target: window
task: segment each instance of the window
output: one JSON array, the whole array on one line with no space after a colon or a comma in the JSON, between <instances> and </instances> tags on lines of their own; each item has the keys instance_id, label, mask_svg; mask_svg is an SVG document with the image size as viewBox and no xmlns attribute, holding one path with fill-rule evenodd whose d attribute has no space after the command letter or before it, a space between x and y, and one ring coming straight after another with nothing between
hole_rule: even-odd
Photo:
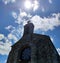
<instances>
[{"instance_id":1,"label":"window","mask_svg":"<svg viewBox=\"0 0 60 63\"><path fill-rule=\"evenodd\" d=\"M24 48L21 53L21 58L20 56L21 60L25 60L29 61L31 58L31 48L27 47L28 48Z\"/></svg>"}]
</instances>

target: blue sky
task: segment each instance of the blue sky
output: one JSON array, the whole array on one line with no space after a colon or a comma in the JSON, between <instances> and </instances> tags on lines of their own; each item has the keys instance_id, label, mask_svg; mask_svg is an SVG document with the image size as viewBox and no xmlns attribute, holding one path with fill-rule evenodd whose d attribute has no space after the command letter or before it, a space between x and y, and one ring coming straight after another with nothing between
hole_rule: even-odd
<instances>
[{"instance_id":1,"label":"blue sky","mask_svg":"<svg viewBox=\"0 0 60 63\"><path fill-rule=\"evenodd\" d=\"M27 22L28 19L31 19L31 21L34 25L35 26L34 33L42 34L45 35L49 35L51 39L59 54L60 54L60 39L59 41L60 37L60 32L59 34L60 30L60 0L30 0L32 7L31 5L29 9L29 6L28 9L25 5L25 2L28 0L0 0L0 63L6 63L7 58L10 50L11 50L11 47L10 46L17 42L22 36L23 34L23 29L24 31L23 27Z\"/></svg>"}]
</instances>

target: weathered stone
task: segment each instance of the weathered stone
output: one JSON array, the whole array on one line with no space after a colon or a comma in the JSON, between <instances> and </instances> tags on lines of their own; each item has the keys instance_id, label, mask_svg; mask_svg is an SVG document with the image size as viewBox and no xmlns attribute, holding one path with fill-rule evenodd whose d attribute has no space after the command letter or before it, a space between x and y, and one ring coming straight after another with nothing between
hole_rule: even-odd
<instances>
[{"instance_id":1,"label":"weathered stone","mask_svg":"<svg viewBox=\"0 0 60 63\"><path fill-rule=\"evenodd\" d=\"M60 63L59 60L60 62L59 58L60 58L57 51L54 46L50 39L50 37L45 35L36 34L32 34L32 40L28 39L28 36L30 35L24 35L18 42L13 45L8 57L7 62L8 63ZM31 48L31 57L29 61L27 60L21 60L20 55L21 57L22 50L26 48L30 48L29 47Z\"/></svg>"}]
</instances>

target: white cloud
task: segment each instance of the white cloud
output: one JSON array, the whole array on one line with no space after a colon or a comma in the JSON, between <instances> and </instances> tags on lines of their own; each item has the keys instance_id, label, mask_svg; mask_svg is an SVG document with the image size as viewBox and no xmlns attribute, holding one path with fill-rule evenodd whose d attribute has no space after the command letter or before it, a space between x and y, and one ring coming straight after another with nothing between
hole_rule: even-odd
<instances>
[{"instance_id":1,"label":"white cloud","mask_svg":"<svg viewBox=\"0 0 60 63\"><path fill-rule=\"evenodd\" d=\"M25 13L27 12L22 12L20 9L20 12L15 22L16 23L21 24L22 22L22 25L26 23L28 21L26 21L24 17L23 19L24 16L28 18L29 20L30 18L35 27L35 31L36 30L40 29L42 31L46 31L56 29L54 28L60 26L60 18L59 20L60 16L60 13L56 13L58 14L54 13L50 16L52 17L47 16L49 17L43 17L43 18L38 15L33 16L29 14Z\"/></svg>"},{"instance_id":2,"label":"white cloud","mask_svg":"<svg viewBox=\"0 0 60 63\"><path fill-rule=\"evenodd\" d=\"M24 17L30 17L28 18L32 17L32 15L26 12L21 9L19 10L20 12L18 16L19 17L23 18Z\"/></svg>"},{"instance_id":3,"label":"white cloud","mask_svg":"<svg viewBox=\"0 0 60 63\"><path fill-rule=\"evenodd\" d=\"M27 16L27 13L25 12L21 12L20 15L22 17Z\"/></svg>"},{"instance_id":4,"label":"white cloud","mask_svg":"<svg viewBox=\"0 0 60 63\"><path fill-rule=\"evenodd\" d=\"M8 55L10 50L11 50L11 47L12 43L8 40L9 39L4 36L4 38L5 42L1 41L0 42L0 54L3 55Z\"/></svg>"},{"instance_id":5,"label":"white cloud","mask_svg":"<svg viewBox=\"0 0 60 63\"><path fill-rule=\"evenodd\" d=\"M50 5L52 2L52 0L49 0Z\"/></svg>"},{"instance_id":6,"label":"white cloud","mask_svg":"<svg viewBox=\"0 0 60 63\"><path fill-rule=\"evenodd\" d=\"M15 23L20 24L25 21L27 20L24 18L28 18L28 19L32 17L33 16L25 12L20 9L19 11L21 12L17 15L16 12L12 12L12 15L15 20L16 18Z\"/></svg>"},{"instance_id":7,"label":"white cloud","mask_svg":"<svg viewBox=\"0 0 60 63\"><path fill-rule=\"evenodd\" d=\"M6 4L10 2L10 0L3 0L4 4Z\"/></svg>"},{"instance_id":8,"label":"white cloud","mask_svg":"<svg viewBox=\"0 0 60 63\"><path fill-rule=\"evenodd\" d=\"M27 14L27 17L30 18L33 16L31 14Z\"/></svg>"},{"instance_id":9,"label":"white cloud","mask_svg":"<svg viewBox=\"0 0 60 63\"><path fill-rule=\"evenodd\" d=\"M16 12L12 12L13 19L14 17L16 20L17 16L17 13Z\"/></svg>"},{"instance_id":10,"label":"white cloud","mask_svg":"<svg viewBox=\"0 0 60 63\"><path fill-rule=\"evenodd\" d=\"M12 12L12 14L13 18L21 21L22 18L26 16L30 17L30 15L26 15L28 14L20 9L20 14L19 12L18 16L16 12Z\"/></svg>"},{"instance_id":11,"label":"white cloud","mask_svg":"<svg viewBox=\"0 0 60 63\"><path fill-rule=\"evenodd\" d=\"M20 26L21 22L23 26L23 24L26 24L27 20L26 22L25 18L22 17L27 17L29 20L30 18L35 27L35 31L36 30L40 29L42 31L46 31L56 29L54 28L60 26L60 18L59 20L60 16L60 13L56 13L58 14L54 13L50 16L52 17L47 16L49 17L43 17L43 18L38 15L33 16L25 12L20 9L20 11L19 15L18 15L16 20L15 23L18 23ZM43 9L43 11L44 11L44 10Z\"/></svg>"},{"instance_id":12,"label":"white cloud","mask_svg":"<svg viewBox=\"0 0 60 63\"><path fill-rule=\"evenodd\" d=\"M16 35L14 35L11 33L9 34L8 35L8 39L13 40L14 40L14 43L18 41L18 37L17 39Z\"/></svg>"},{"instance_id":13,"label":"white cloud","mask_svg":"<svg viewBox=\"0 0 60 63\"><path fill-rule=\"evenodd\" d=\"M11 25L8 26L4 28L10 31L14 30L16 28Z\"/></svg>"},{"instance_id":14,"label":"white cloud","mask_svg":"<svg viewBox=\"0 0 60 63\"><path fill-rule=\"evenodd\" d=\"M60 21L59 16L60 18L60 13L56 14L52 14L52 16L50 17L45 18L47 17L45 17L43 18L37 15L33 16L32 19L31 19L35 26L35 30L39 29L43 31L53 30L55 27L60 26Z\"/></svg>"},{"instance_id":15,"label":"white cloud","mask_svg":"<svg viewBox=\"0 0 60 63\"><path fill-rule=\"evenodd\" d=\"M3 4L13 3L17 1L15 0L1 0L5 3Z\"/></svg>"},{"instance_id":16,"label":"white cloud","mask_svg":"<svg viewBox=\"0 0 60 63\"><path fill-rule=\"evenodd\" d=\"M5 42L7 43L2 43L2 46L0 43L0 54L3 55L8 55L10 50L11 50L11 46L10 48L11 44L10 42Z\"/></svg>"},{"instance_id":17,"label":"white cloud","mask_svg":"<svg viewBox=\"0 0 60 63\"><path fill-rule=\"evenodd\" d=\"M37 0L35 0L33 6L33 11L37 10L39 6L39 4Z\"/></svg>"},{"instance_id":18,"label":"white cloud","mask_svg":"<svg viewBox=\"0 0 60 63\"><path fill-rule=\"evenodd\" d=\"M7 29L9 31L11 31L10 32L7 37L11 42L13 39L13 43L15 43L22 37L23 33L23 25L19 25L16 27L14 27L11 25L8 26L4 28ZM9 29L11 28L12 30ZM11 26L12 26L13 27L11 27Z\"/></svg>"},{"instance_id":19,"label":"white cloud","mask_svg":"<svg viewBox=\"0 0 60 63\"><path fill-rule=\"evenodd\" d=\"M22 12L20 9L20 13L19 13L17 18L15 22L15 23L20 24L21 24L22 21L23 23L23 19L21 19L27 15L26 12Z\"/></svg>"},{"instance_id":20,"label":"white cloud","mask_svg":"<svg viewBox=\"0 0 60 63\"><path fill-rule=\"evenodd\" d=\"M4 39L4 35L2 34L0 34L0 40Z\"/></svg>"},{"instance_id":21,"label":"white cloud","mask_svg":"<svg viewBox=\"0 0 60 63\"><path fill-rule=\"evenodd\" d=\"M16 21L15 22L15 23L20 24L23 22L22 18L20 17L18 17Z\"/></svg>"},{"instance_id":22,"label":"white cloud","mask_svg":"<svg viewBox=\"0 0 60 63\"><path fill-rule=\"evenodd\" d=\"M37 10L39 6L38 4L39 4L37 0L35 0L33 6L33 11Z\"/></svg>"},{"instance_id":23,"label":"white cloud","mask_svg":"<svg viewBox=\"0 0 60 63\"><path fill-rule=\"evenodd\" d=\"M57 50L60 56L60 48L57 48Z\"/></svg>"}]
</instances>

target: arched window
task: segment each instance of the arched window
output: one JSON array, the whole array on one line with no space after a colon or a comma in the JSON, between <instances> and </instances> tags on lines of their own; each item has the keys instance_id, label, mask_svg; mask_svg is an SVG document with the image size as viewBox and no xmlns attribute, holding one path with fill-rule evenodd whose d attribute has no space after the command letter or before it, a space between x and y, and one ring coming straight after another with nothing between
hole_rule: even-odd
<instances>
[{"instance_id":1,"label":"arched window","mask_svg":"<svg viewBox=\"0 0 60 63\"><path fill-rule=\"evenodd\" d=\"M31 58L31 49L30 48L27 48L23 49L23 50L21 54L21 59L24 60L30 60Z\"/></svg>"},{"instance_id":2,"label":"arched window","mask_svg":"<svg viewBox=\"0 0 60 63\"><path fill-rule=\"evenodd\" d=\"M29 47L26 47L22 48L22 49L20 53L20 59L19 57L20 62L27 62L31 60L31 48Z\"/></svg>"}]
</instances>

